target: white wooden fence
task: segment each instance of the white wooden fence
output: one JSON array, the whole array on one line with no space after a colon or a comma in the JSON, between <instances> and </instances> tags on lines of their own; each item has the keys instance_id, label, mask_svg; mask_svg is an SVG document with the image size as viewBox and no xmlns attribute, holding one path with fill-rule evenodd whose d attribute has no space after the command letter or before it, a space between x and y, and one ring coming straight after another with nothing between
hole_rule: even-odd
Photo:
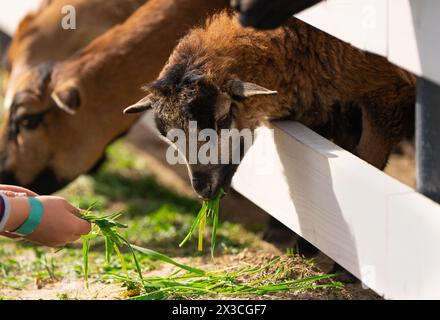
<instances>
[{"instance_id":1,"label":"white wooden fence","mask_svg":"<svg viewBox=\"0 0 440 320\"><path fill-rule=\"evenodd\" d=\"M233 180L234 188L263 209L309 241L360 279L369 287L387 299L440 299L440 206L316 134L300 124L291 122L274 123L274 136L267 138L268 129L260 129L260 136L249 151ZM386 56L392 62L432 81L440 84L440 0L328 0L300 14L301 19L360 48ZM261 162L262 154L269 165L263 170L256 170Z\"/></svg>"},{"instance_id":2,"label":"white wooden fence","mask_svg":"<svg viewBox=\"0 0 440 320\"><path fill-rule=\"evenodd\" d=\"M440 84L440 65L439 61L440 51L440 1L436 0L327 0L299 14L299 18L310 24L358 47L387 57L392 62L418 75Z\"/></svg>"},{"instance_id":3,"label":"white wooden fence","mask_svg":"<svg viewBox=\"0 0 440 320\"><path fill-rule=\"evenodd\" d=\"M0 1L0 30L12 36L16 29L18 24L21 20L28 12L36 9L39 7L41 0L16 0L12 1Z\"/></svg>"},{"instance_id":4,"label":"white wooden fence","mask_svg":"<svg viewBox=\"0 0 440 320\"><path fill-rule=\"evenodd\" d=\"M369 287L386 298L440 298L440 208L437 204L332 143L298 123L290 122L274 123L274 136L271 140L268 129L261 129L254 144L247 154L233 180L234 188L257 205L313 244L360 279ZM266 165L261 169L262 149Z\"/></svg>"}]
</instances>

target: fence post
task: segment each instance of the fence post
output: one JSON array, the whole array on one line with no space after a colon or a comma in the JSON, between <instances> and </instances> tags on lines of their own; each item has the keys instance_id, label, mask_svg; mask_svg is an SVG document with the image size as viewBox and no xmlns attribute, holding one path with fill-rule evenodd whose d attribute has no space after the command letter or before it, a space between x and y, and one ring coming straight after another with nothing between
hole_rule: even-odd
<instances>
[{"instance_id":1,"label":"fence post","mask_svg":"<svg viewBox=\"0 0 440 320\"><path fill-rule=\"evenodd\" d=\"M416 125L416 155L417 177L417 190L421 193L440 203L440 86L424 78L417 78L417 85Z\"/></svg>"}]
</instances>

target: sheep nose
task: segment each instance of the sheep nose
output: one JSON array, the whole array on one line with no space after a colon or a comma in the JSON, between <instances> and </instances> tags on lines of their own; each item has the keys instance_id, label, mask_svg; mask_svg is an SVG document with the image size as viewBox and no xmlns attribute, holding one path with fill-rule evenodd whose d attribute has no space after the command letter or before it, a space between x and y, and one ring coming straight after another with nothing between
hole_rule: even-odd
<instances>
[{"instance_id":1,"label":"sheep nose","mask_svg":"<svg viewBox=\"0 0 440 320\"><path fill-rule=\"evenodd\" d=\"M216 184L206 175L197 175L192 178L192 184L193 188L198 195L198 196L204 200L209 200L215 197L218 191L219 187L214 185Z\"/></svg>"}]
</instances>

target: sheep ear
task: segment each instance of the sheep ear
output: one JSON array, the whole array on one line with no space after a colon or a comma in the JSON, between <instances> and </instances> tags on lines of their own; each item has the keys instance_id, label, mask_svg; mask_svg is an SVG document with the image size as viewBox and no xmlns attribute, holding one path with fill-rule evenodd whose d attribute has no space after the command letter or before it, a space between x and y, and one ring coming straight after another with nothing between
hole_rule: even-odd
<instances>
[{"instance_id":1,"label":"sheep ear","mask_svg":"<svg viewBox=\"0 0 440 320\"><path fill-rule=\"evenodd\" d=\"M249 98L254 96L263 95L275 95L279 92L273 91L258 85L254 83L246 82L244 82L238 79L237 79L233 81L231 88L231 92L234 97L243 98Z\"/></svg>"},{"instance_id":2,"label":"sheep ear","mask_svg":"<svg viewBox=\"0 0 440 320\"><path fill-rule=\"evenodd\" d=\"M145 111L146 111L152 107L152 104L151 95L148 95L136 103L126 108L123 112L125 114L134 114L141 113Z\"/></svg>"},{"instance_id":3,"label":"sheep ear","mask_svg":"<svg viewBox=\"0 0 440 320\"><path fill-rule=\"evenodd\" d=\"M51 96L56 105L62 110L69 114L74 115L81 105L81 101L79 91L75 86L71 86L61 89L55 89Z\"/></svg>"}]
</instances>

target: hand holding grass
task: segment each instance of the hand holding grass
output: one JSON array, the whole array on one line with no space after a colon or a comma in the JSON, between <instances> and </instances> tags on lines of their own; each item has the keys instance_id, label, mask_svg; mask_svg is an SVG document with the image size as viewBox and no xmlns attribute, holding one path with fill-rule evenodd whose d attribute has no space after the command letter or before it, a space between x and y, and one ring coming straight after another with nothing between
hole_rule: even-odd
<instances>
[{"instance_id":1,"label":"hand holding grass","mask_svg":"<svg viewBox=\"0 0 440 320\"><path fill-rule=\"evenodd\" d=\"M38 196L37 198L43 204L44 212L42 220L40 224L31 235L24 237L26 240L51 247L58 247L77 240L83 235L88 234L91 228L90 223L77 217L79 210L66 201L64 198L52 196ZM10 231L14 231L22 225L27 218L30 210L28 201L26 197L10 197L11 207L11 217L8 222L5 229Z\"/></svg>"}]
</instances>

